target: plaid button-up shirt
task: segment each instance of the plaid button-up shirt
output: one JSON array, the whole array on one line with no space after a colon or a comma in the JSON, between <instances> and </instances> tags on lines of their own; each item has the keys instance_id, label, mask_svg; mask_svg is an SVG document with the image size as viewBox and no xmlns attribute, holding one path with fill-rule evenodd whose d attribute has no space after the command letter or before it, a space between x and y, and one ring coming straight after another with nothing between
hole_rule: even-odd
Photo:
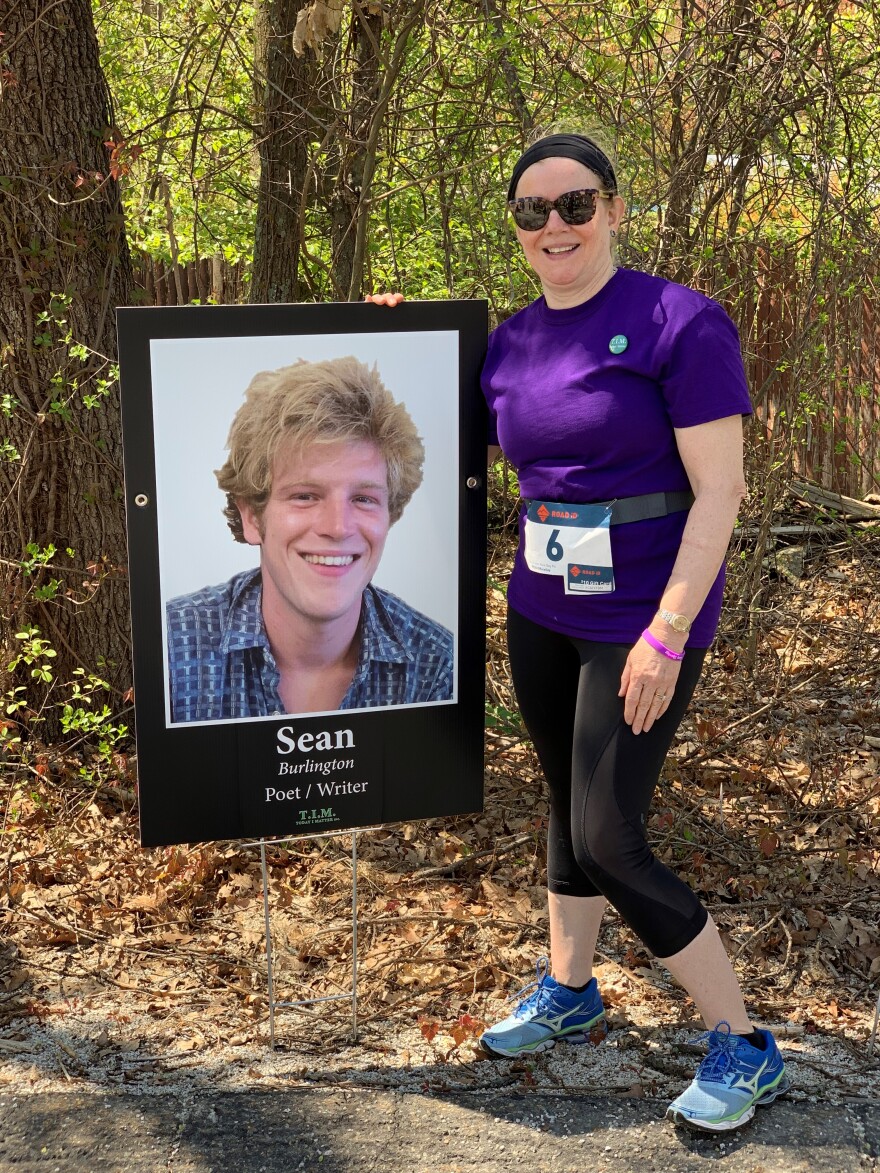
<instances>
[{"instance_id":1,"label":"plaid button-up shirt","mask_svg":"<svg viewBox=\"0 0 880 1173\"><path fill-rule=\"evenodd\" d=\"M219 720L284 714L284 706L279 694L280 675L266 635L261 612L262 583L260 569L240 573L226 583L172 599L167 606L167 629L172 722ZM359 632L360 652L354 676L340 706L341 710L451 700L453 687L453 636L449 630L418 612L391 593L368 584L363 595Z\"/></svg>"}]
</instances>

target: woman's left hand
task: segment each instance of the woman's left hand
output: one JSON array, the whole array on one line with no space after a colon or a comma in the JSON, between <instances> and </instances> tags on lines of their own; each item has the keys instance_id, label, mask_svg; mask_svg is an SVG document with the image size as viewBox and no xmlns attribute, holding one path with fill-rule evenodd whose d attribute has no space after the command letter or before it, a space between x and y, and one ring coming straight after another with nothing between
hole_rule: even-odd
<instances>
[{"instance_id":1,"label":"woman's left hand","mask_svg":"<svg viewBox=\"0 0 880 1173\"><path fill-rule=\"evenodd\" d=\"M640 638L629 653L621 678L619 696L625 698L624 715L634 734L649 731L655 721L665 713L671 701L680 670L680 662L669 659L654 649L644 640Z\"/></svg>"},{"instance_id":2,"label":"woman's left hand","mask_svg":"<svg viewBox=\"0 0 880 1173\"><path fill-rule=\"evenodd\" d=\"M365 302L389 307L393 308L406 300L403 294L398 292L387 292L385 293L367 293L364 298Z\"/></svg>"}]
</instances>

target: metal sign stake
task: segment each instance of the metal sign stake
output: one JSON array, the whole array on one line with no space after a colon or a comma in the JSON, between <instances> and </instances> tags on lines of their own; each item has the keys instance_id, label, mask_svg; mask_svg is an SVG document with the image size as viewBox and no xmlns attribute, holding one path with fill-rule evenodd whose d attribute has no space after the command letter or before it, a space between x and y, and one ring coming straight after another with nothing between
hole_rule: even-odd
<instances>
[{"instance_id":1,"label":"metal sign stake","mask_svg":"<svg viewBox=\"0 0 880 1173\"><path fill-rule=\"evenodd\" d=\"M265 938L265 946L267 966L267 990L269 1014L270 1051L275 1049L274 994L271 926L268 896L268 873L266 861L265 839L260 839L260 853L264 910Z\"/></svg>"},{"instance_id":2,"label":"metal sign stake","mask_svg":"<svg viewBox=\"0 0 880 1173\"><path fill-rule=\"evenodd\" d=\"M269 878L266 857L266 838L259 839L264 912L265 946L267 973L267 991L269 1015L269 1050L275 1050L275 1021L276 1011L281 1008L303 1007L325 1002L347 1000L351 1001L352 1015L351 1040L357 1041L358 1033L357 1002L358 950L357 917L357 831L350 831L352 841L351 854L352 886L351 916L352 926L352 957L351 990L347 993L293 1001L275 1001L274 969L268 883ZM309 836L314 839L336 837L340 832L332 832L325 835ZM282 839L270 841L276 844L290 841ZM256 845L248 842L244 847Z\"/></svg>"}]
</instances>

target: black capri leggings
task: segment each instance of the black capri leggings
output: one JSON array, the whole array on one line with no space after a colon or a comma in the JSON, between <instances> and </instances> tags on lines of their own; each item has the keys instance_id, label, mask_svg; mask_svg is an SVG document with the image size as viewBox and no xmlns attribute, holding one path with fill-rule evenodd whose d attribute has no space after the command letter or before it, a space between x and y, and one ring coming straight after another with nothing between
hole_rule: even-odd
<instances>
[{"instance_id":1,"label":"black capri leggings","mask_svg":"<svg viewBox=\"0 0 880 1173\"><path fill-rule=\"evenodd\" d=\"M550 820L548 838L548 888L552 893L578 897L605 896L642 941L657 957L670 957L694 940L708 920L707 913L690 888L654 856L646 840L645 825L648 809L665 757L695 688L706 652L704 648L687 650L669 707L648 732L634 735L624 719L624 702L617 694L630 645L577 640L545 629L511 609L508 615L509 656L514 685L523 719L538 755L550 790Z\"/></svg>"}]
</instances>

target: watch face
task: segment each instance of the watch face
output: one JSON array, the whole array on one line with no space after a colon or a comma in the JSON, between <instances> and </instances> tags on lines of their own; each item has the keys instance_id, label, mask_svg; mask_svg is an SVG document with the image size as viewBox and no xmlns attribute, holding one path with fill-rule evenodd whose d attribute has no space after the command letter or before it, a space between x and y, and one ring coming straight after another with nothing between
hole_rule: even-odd
<instances>
[{"instance_id":1,"label":"watch face","mask_svg":"<svg viewBox=\"0 0 880 1173\"><path fill-rule=\"evenodd\" d=\"M690 624L686 617L682 615L675 615L671 622L671 626L678 632L686 632L690 629Z\"/></svg>"}]
</instances>

